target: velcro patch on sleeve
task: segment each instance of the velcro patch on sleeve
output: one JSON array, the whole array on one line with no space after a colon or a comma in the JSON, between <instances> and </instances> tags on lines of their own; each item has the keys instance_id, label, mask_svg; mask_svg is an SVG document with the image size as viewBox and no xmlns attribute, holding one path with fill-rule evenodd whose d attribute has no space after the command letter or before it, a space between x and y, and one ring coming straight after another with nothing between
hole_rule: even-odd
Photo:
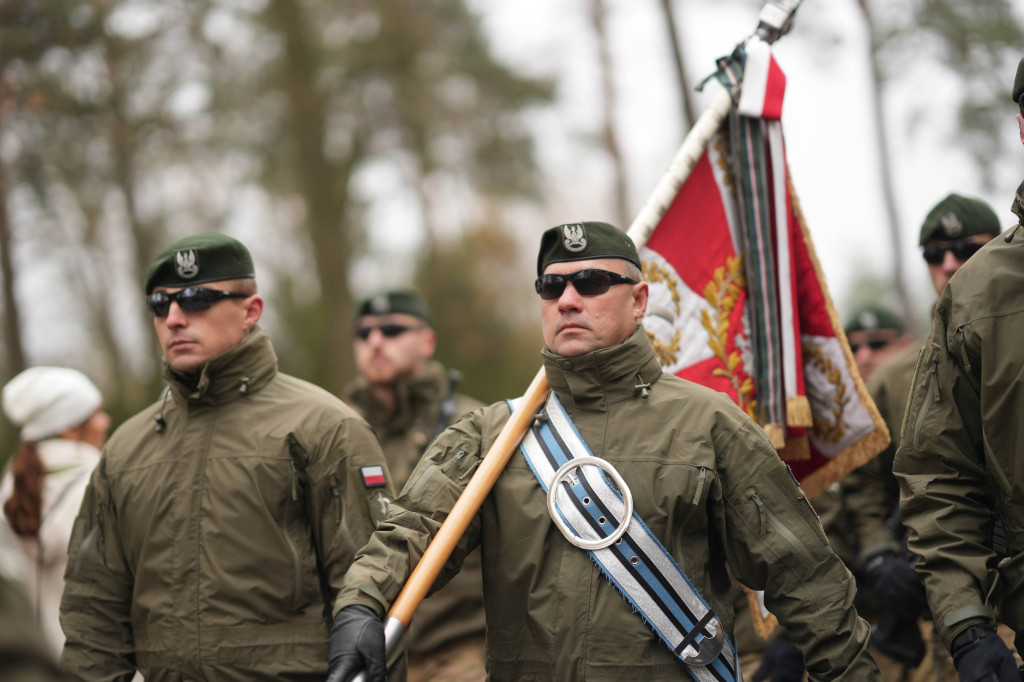
<instances>
[{"instance_id":1,"label":"velcro patch on sleeve","mask_svg":"<svg viewBox=\"0 0 1024 682\"><path fill-rule=\"evenodd\" d=\"M382 466L377 465L375 466L366 466L359 468L365 487L370 488L385 486L387 483Z\"/></svg>"}]
</instances>

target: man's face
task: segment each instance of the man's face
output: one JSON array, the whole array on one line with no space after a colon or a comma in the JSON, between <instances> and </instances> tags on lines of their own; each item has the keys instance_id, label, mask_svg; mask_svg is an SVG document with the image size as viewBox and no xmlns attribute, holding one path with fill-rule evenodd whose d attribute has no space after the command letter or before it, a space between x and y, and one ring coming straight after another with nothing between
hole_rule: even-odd
<instances>
[{"instance_id":1,"label":"man's face","mask_svg":"<svg viewBox=\"0 0 1024 682\"><path fill-rule=\"evenodd\" d=\"M623 343L633 332L637 321L643 316L648 300L648 284L642 281L634 285L624 283L610 286L607 292L592 296L581 296L571 282L566 283L564 292L557 300L542 300L542 328L545 345L555 354L572 357ZM628 261L616 258L607 258L549 264L543 274L569 274L586 269L600 269L626 275Z\"/></svg>"},{"instance_id":2,"label":"man's face","mask_svg":"<svg viewBox=\"0 0 1024 682\"><path fill-rule=\"evenodd\" d=\"M254 294L248 297L224 299L213 303L208 309L195 312L184 312L176 302L171 302L167 316L154 318L154 326L164 356L170 366L179 373L194 374L202 365L232 349L240 343L258 321L262 313L263 302L260 296ZM201 285L205 288L232 291L231 282L213 282ZM183 287L155 287L154 292L176 293Z\"/></svg>"},{"instance_id":3,"label":"man's face","mask_svg":"<svg viewBox=\"0 0 1024 682\"><path fill-rule=\"evenodd\" d=\"M953 274L967 261L958 259L948 247L944 252L940 264L928 264L928 268L936 293L940 295ZM973 235L962 239L962 241L968 241L983 245L992 239L994 235ZM928 240L925 244L925 248L934 246L951 247L955 242L942 240Z\"/></svg>"},{"instance_id":4,"label":"man's face","mask_svg":"<svg viewBox=\"0 0 1024 682\"><path fill-rule=\"evenodd\" d=\"M356 363L360 374L372 385L390 385L405 377L413 377L421 375L427 362L434 352L436 343L436 334L424 321L412 315L395 314L362 316L357 320L354 346Z\"/></svg>"},{"instance_id":5,"label":"man's face","mask_svg":"<svg viewBox=\"0 0 1024 682\"><path fill-rule=\"evenodd\" d=\"M864 330L852 331L847 335L848 341L861 377L865 380L884 362L910 343L910 337L895 329L879 329L877 330Z\"/></svg>"}]
</instances>

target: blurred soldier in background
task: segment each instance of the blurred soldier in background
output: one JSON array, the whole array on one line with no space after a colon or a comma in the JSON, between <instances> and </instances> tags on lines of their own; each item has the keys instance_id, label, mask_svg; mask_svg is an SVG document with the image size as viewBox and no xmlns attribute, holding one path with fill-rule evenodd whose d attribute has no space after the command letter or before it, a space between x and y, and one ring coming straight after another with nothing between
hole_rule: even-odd
<instances>
[{"instance_id":1,"label":"blurred soldier in background","mask_svg":"<svg viewBox=\"0 0 1024 682\"><path fill-rule=\"evenodd\" d=\"M425 302L412 291L390 291L365 299L356 308L354 353L360 376L346 388L342 397L368 421L380 440L397 489L401 490L428 445L453 421L484 404L455 391L462 377L456 369L447 371L433 359L436 337ZM476 682L486 679L483 599L480 552L476 549L467 556L462 572L422 604L406 633L410 682L445 680L449 682Z\"/></svg>"},{"instance_id":2,"label":"blurred soldier in background","mask_svg":"<svg viewBox=\"0 0 1024 682\"><path fill-rule=\"evenodd\" d=\"M912 339L906 332L906 327L903 320L889 309L879 305L868 305L855 312L851 317L844 330L861 377L866 381L881 364L912 343Z\"/></svg>"},{"instance_id":3,"label":"blurred soldier in background","mask_svg":"<svg viewBox=\"0 0 1024 682\"><path fill-rule=\"evenodd\" d=\"M841 483L848 525L860 550L855 571L863 580L863 585L869 592L864 601L875 601L882 609L873 633L872 645L891 661L878 657L884 678L901 679L905 668L912 669L921 665L926 653L924 639L919 635L918 620L928 615L923 589L912 568L912 560L905 547L905 531L899 519L899 488L892 472L894 456L900 442L902 422L921 343L911 344L907 342L889 354L890 358L865 376L867 388L890 432L891 444L886 450L843 479ZM919 242L936 294L940 294L953 274L986 243L999 234L999 221L993 209L984 201L951 193L937 203L928 213L921 227ZM940 648L922 668L933 669L938 676L953 672L944 650Z\"/></svg>"},{"instance_id":4,"label":"blurred soldier in background","mask_svg":"<svg viewBox=\"0 0 1024 682\"><path fill-rule=\"evenodd\" d=\"M998 621L1013 630L1017 652L1024 650L1024 458L1024 291L1024 210L1022 185L1012 206L1019 223L986 246L949 281L937 303L930 334L918 362L902 438L893 469L900 483L902 519L909 529L909 549L919 557L916 568L925 585L936 631L950 652L962 682L986 681L1017 682L1021 679L1013 652L995 628ZM1012 92L1022 143L1024 134L1024 58L1018 67Z\"/></svg>"},{"instance_id":5,"label":"blurred soldier in background","mask_svg":"<svg viewBox=\"0 0 1024 682\"><path fill-rule=\"evenodd\" d=\"M68 638L61 662L75 680L126 680L138 668L149 682L188 680L323 679L327 671L328 625L325 620L344 574L374 527L373 519L393 497L383 454L370 428L353 410L322 389L278 371L277 357L267 334L257 325L263 310L250 253L239 241L220 234L199 234L172 243L151 262L145 278L146 301L164 357L164 375L169 384L161 399L127 421L112 435L93 474L72 535L60 621Z\"/></svg>"}]
</instances>

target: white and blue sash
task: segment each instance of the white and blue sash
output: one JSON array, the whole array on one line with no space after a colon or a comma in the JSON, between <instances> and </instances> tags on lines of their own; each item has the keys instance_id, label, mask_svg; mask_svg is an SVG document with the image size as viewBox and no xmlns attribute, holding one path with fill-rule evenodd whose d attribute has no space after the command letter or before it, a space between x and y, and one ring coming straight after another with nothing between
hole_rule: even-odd
<instances>
[{"instance_id":1,"label":"white and blue sash","mask_svg":"<svg viewBox=\"0 0 1024 682\"><path fill-rule=\"evenodd\" d=\"M721 624L682 569L637 514L632 512L632 501L623 481L609 464L593 456L558 399L552 390L541 419L536 420L520 444L520 449L541 486L549 496L549 507L553 519L571 543L586 549L605 575L680 661L693 679L702 682L738 682L742 680L735 648L724 635ZM548 490L559 473L554 494ZM618 483L618 487L611 482L603 469ZM566 463L590 458L575 465ZM518 400L508 402L513 408Z\"/></svg>"}]
</instances>

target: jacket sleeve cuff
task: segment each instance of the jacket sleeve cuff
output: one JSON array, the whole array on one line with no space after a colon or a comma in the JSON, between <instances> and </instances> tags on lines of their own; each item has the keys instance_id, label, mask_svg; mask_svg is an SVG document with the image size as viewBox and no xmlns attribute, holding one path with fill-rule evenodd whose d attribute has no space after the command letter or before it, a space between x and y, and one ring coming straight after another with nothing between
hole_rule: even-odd
<instances>
[{"instance_id":1,"label":"jacket sleeve cuff","mask_svg":"<svg viewBox=\"0 0 1024 682\"><path fill-rule=\"evenodd\" d=\"M972 626L983 623L996 624L994 610L989 606L982 604L973 604L958 609L947 615L942 624L942 639L948 651L955 637Z\"/></svg>"}]
</instances>

